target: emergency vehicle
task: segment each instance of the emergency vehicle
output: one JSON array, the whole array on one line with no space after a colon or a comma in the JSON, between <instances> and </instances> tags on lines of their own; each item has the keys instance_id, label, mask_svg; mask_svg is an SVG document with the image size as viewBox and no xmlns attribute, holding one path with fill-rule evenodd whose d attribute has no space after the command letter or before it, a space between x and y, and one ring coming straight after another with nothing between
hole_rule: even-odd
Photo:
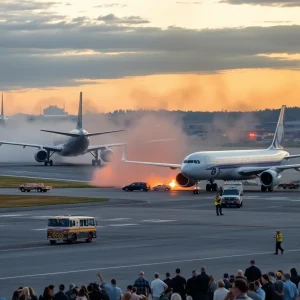
<instances>
[{"instance_id":1,"label":"emergency vehicle","mask_svg":"<svg viewBox=\"0 0 300 300\"><path fill-rule=\"evenodd\" d=\"M243 201L242 197L243 193L243 183L239 181L231 181L227 182L223 185L222 190L221 203L222 207L234 206L239 208L243 206Z\"/></svg>"},{"instance_id":2,"label":"emergency vehicle","mask_svg":"<svg viewBox=\"0 0 300 300\"><path fill-rule=\"evenodd\" d=\"M91 243L93 239L97 237L96 233L97 223L94 217L82 216L56 216L58 217L49 218L48 221L47 234L47 238L50 242L50 244L54 244L57 242L61 241L70 243L75 244L76 242L81 240L86 242Z\"/></svg>"}]
</instances>

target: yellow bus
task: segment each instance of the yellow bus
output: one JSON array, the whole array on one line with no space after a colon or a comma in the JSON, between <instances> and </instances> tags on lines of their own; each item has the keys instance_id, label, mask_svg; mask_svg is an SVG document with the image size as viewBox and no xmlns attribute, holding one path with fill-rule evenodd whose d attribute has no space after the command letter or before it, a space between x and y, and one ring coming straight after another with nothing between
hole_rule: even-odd
<instances>
[{"instance_id":1,"label":"yellow bus","mask_svg":"<svg viewBox=\"0 0 300 300\"><path fill-rule=\"evenodd\" d=\"M94 217L82 216L56 216L58 217L49 218L48 221L47 234L47 238L50 242L50 244L54 244L57 242L61 241L70 243L75 244L76 242L81 240L86 242L91 243L93 239L97 237L96 233L97 223Z\"/></svg>"}]
</instances>

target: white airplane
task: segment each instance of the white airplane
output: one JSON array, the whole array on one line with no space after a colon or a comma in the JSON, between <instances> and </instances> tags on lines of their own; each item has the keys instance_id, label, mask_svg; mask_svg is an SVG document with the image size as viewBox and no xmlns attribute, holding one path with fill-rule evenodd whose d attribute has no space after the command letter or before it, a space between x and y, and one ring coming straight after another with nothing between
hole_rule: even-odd
<instances>
[{"instance_id":1,"label":"white airplane","mask_svg":"<svg viewBox=\"0 0 300 300\"><path fill-rule=\"evenodd\" d=\"M3 92L2 94L2 98L1 109L0 124L5 124L8 118L6 116L5 118L4 111L4 105Z\"/></svg>"},{"instance_id":2,"label":"white airplane","mask_svg":"<svg viewBox=\"0 0 300 300\"><path fill-rule=\"evenodd\" d=\"M284 170L293 169L300 172L300 164L283 165L282 163L291 159L300 157L300 154L295 155L291 155L283 149L282 145L284 133L284 126L283 122L284 118L285 106L282 106L275 134L271 145L268 149L256 150L239 150L217 151L196 152L189 155L185 158L181 164L158 163L152 162L130 161L126 159L126 146L125 144L122 156L122 161L128 163L140 164L171 168L172 169L180 169L180 173L177 174L176 181L181 187L188 187L197 186L201 180L208 180L206 187L206 191L217 191L218 187L214 180L249 180L259 178L261 186L261 191L273 191L274 186L279 185L281 174ZM200 192L196 189L194 193Z\"/></svg>"},{"instance_id":3,"label":"white airplane","mask_svg":"<svg viewBox=\"0 0 300 300\"><path fill-rule=\"evenodd\" d=\"M125 130L119 130L104 132L89 133L82 128L82 91L80 95L79 107L77 124L76 128L68 133L48 130L40 130L42 131L70 137L68 141L62 144L58 145L47 146L35 144L23 143L4 141L0 141L0 146L4 144L11 145L23 146L23 148L28 147L36 148L38 149L34 156L35 160L40 163L43 162L46 167L48 165L52 166L54 162L50 159L55 153L61 156L68 157L83 155L89 153L93 155L95 159L92 160L92 165L101 165L101 161L110 162L113 154L113 150L109 149L111 147L124 145L124 143L107 144L95 146L89 146L90 142L89 137L94 136L117 132L123 131ZM101 160L99 158L99 150L100 152L100 156Z\"/></svg>"}]
</instances>

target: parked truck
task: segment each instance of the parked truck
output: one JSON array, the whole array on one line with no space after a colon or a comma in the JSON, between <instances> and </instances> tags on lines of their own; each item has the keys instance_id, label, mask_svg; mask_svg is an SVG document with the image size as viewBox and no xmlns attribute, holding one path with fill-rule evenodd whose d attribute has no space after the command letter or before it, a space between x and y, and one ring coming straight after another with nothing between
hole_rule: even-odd
<instances>
[{"instance_id":1,"label":"parked truck","mask_svg":"<svg viewBox=\"0 0 300 300\"><path fill-rule=\"evenodd\" d=\"M222 207L229 207L234 206L239 208L243 206L243 198L242 200L243 192L243 183L239 181L229 181L224 184L222 188L221 203Z\"/></svg>"},{"instance_id":2,"label":"parked truck","mask_svg":"<svg viewBox=\"0 0 300 300\"><path fill-rule=\"evenodd\" d=\"M29 192L33 190L36 190L38 192L47 192L47 191L52 189L52 186L47 186L42 183L26 183L24 184L19 186L19 190L22 192Z\"/></svg>"}]
</instances>

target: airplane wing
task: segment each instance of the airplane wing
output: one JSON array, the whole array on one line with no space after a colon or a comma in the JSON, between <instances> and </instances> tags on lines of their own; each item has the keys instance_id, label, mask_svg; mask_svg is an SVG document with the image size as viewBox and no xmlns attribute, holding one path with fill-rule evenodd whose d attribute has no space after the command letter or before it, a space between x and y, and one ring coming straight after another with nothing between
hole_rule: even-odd
<instances>
[{"instance_id":1,"label":"airplane wing","mask_svg":"<svg viewBox=\"0 0 300 300\"><path fill-rule=\"evenodd\" d=\"M280 165L273 167L275 166L253 167L246 167L240 168L239 174L247 176L256 175L257 175L265 171L270 169L280 173L284 171L289 169L293 169L297 171L300 171L300 164L293 164L289 165Z\"/></svg>"},{"instance_id":2,"label":"airplane wing","mask_svg":"<svg viewBox=\"0 0 300 300\"><path fill-rule=\"evenodd\" d=\"M167 167L172 169L176 169L181 168L181 164L176 164L162 163L148 162L134 161L130 161L126 159L126 145L125 143L122 155L122 157L121 161L123 162L137 164L149 165L154 166Z\"/></svg>"},{"instance_id":3,"label":"airplane wing","mask_svg":"<svg viewBox=\"0 0 300 300\"><path fill-rule=\"evenodd\" d=\"M112 147L124 146L128 144L129 143L111 143L113 144L109 144L97 145L88 147L88 148L85 153L87 153L98 150L103 150ZM159 139L157 140L151 140L140 142L141 144L143 143L147 143L164 142L173 141L176 139Z\"/></svg>"},{"instance_id":4,"label":"airplane wing","mask_svg":"<svg viewBox=\"0 0 300 300\"><path fill-rule=\"evenodd\" d=\"M122 146L126 144L124 143L115 143L113 144L107 144L92 146L88 147L88 148L85 153L87 153L98 150L102 150L112 147Z\"/></svg>"},{"instance_id":5,"label":"airplane wing","mask_svg":"<svg viewBox=\"0 0 300 300\"><path fill-rule=\"evenodd\" d=\"M20 143L4 141L0 141L0 146L4 145L8 145L21 146L24 148L29 147L34 148L43 149L55 152L59 152L63 149L62 148L61 146L46 146L35 144L24 143Z\"/></svg>"},{"instance_id":6,"label":"airplane wing","mask_svg":"<svg viewBox=\"0 0 300 300\"><path fill-rule=\"evenodd\" d=\"M295 154L297 155L290 155L285 157L284 159L288 160L289 159L300 158L300 154Z\"/></svg>"}]
</instances>

